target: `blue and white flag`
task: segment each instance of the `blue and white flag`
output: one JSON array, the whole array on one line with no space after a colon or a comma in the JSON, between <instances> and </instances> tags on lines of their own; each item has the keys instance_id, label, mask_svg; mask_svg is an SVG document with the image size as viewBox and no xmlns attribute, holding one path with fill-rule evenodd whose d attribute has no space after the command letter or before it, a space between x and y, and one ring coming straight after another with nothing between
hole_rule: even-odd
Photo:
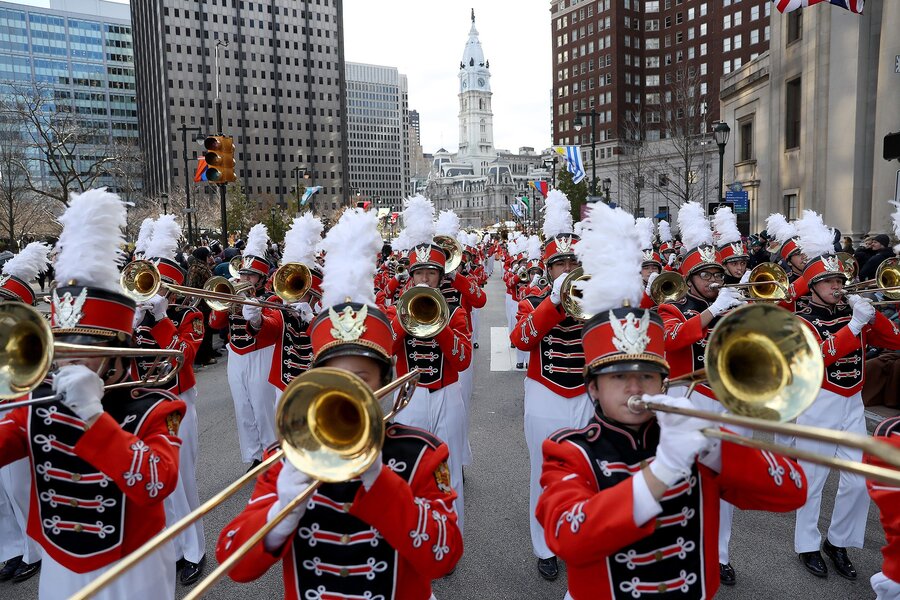
<instances>
[{"instance_id":1,"label":"blue and white flag","mask_svg":"<svg viewBox=\"0 0 900 600\"><path fill-rule=\"evenodd\" d=\"M300 202L301 206L305 206L309 202L313 195L321 190L323 186L311 186L306 189L302 197Z\"/></svg>"},{"instance_id":2,"label":"blue and white flag","mask_svg":"<svg viewBox=\"0 0 900 600\"><path fill-rule=\"evenodd\" d=\"M520 206L518 202L510 203L510 209L513 214L519 219L523 218L523 214Z\"/></svg>"},{"instance_id":3,"label":"blue and white flag","mask_svg":"<svg viewBox=\"0 0 900 600\"><path fill-rule=\"evenodd\" d=\"M586 175L579 146L563 146L553 148L565 159L568 170L573 175L573 183L577 184L583 180Z\"/></svg>"}]
</instances>

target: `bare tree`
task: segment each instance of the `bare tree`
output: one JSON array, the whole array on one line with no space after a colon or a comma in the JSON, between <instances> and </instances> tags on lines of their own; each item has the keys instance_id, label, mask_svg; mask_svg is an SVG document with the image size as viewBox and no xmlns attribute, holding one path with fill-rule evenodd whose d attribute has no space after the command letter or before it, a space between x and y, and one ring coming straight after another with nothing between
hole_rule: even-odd
<instances>
[{"instance_id":1,"label":"bare tree","mask_svg":"<svg viewBox=\"0 0 900 600\"><path fill-rule=\"evenodd\" d=\"M43 203L35 199L26 186L26 177L20 166L24 159L25 152L17 131L0 126L0 135L3 141L0 145L0 197L3 209L0 213L0 223L8 240L8 248L14 252L19 250L18 242L26 234L35 233L35 227L38 223L46 221Z\"/></svg>"},{"instance_id":2,"label":"bare tree","mask_svg":"<svg viewBox=\"0 0 900 600\"><path fill-rule=\"evenodd\" d=\"M636 217L641 206L641 193L645 186L648 175L653 171L650 162L651 149L646 139L646 132L645 113L640 110L629 112L621 124L619 134L619 146L620 150L618 171L622 184L619 199L619 205Z\"/></svg>"}]
</instances>

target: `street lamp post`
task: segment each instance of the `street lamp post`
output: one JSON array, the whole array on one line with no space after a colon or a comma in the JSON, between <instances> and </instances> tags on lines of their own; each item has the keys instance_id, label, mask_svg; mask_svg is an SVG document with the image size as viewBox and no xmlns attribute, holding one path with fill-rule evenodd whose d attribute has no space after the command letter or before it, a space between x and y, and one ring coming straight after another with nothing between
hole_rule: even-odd
<instances>
[{"instance_id":1,"label":"street lamp post","mask_svg":"<svg viewBox=\"0 0 900 600\"><path fill-rule=\"evenodd\" d=\"M295 189L297 197L297 209L298 215L302 209L301 205L300 178L306 179L308 176L305 167L295 166L293 170L295 178Z\"/></svg>"},{"instance_id":2,"label":"street lamp post","mask_svg":"<svg viewBox=\"0 0 900 600\"><path fill-rule=\"evenodd\" d=\"M602 190L605 196L606 203L609 204L610 202L610 196L611 184L612 182L610 178L604 178L602 181ZM621 203L621 198L619 198L619 202Z\"/></svg>"},{"instance_id":3,"label":"street lamp post","mask_svg":"<svg viewBox=\"0 0 900 600\"><path fill-rule=\"evenodd\" d=\"M164 215L167 215L168 199L168 194L164 193L162 195L161 193L161 198L163 207Z\"/></svg>"},{"instance_id":4,"label":"street lamp post","mask_svg":"<svg viewBox=\"0 0 900 600\"><path fill-rule=\"evenodd\" d=\"M543 162L545 168L552 167L551 176L551 188L555 190L556 184L556 166L558 162L559 158L555 153L552 159L545 159Z\"/></svg>"},{"instance_id":5,"label":"street lamp post","mask_svg":"<svg viewBox=\"0 0 900 600\"><path fill-rule=\"evenodd\" d=\"M714 135L719 151L719 168L718 191L718 201L721 202L724 200L723 192L724 170L724 155L726 146L730 136L730 127L723 121L719 121L713 129Z\"/></svg>"},{"instance_id":6,"label":"street lamp post","mask_svg":"<svg viewBox=\"0 0 900 600\"><path fill-rule=\"evenodd\" d=\"M182 134L183 146L183 156L185 183L185 196L186 204L185 208L188 240L189 245L193 246L192 219L190 177L188 166L188 153L187 136L188 132L202 133L200 127L187 127L184 119L182 116L181 125L178 129Z\"/></svg>"},{"instance_id":7,"label":"street lamp post","mask_svg":"<svg viewBox=\"0 0 900 600\"><path fill-rule=\"evenodd\" d=\"M592 174L590 188L591 196L596 196L596 128L596 118L599 114L593 107L590 112L577 112L573 124L575 131L580 131L583 126L582 117L590 117L591 139L591 162Z\"/></svg>"}]
</instances>

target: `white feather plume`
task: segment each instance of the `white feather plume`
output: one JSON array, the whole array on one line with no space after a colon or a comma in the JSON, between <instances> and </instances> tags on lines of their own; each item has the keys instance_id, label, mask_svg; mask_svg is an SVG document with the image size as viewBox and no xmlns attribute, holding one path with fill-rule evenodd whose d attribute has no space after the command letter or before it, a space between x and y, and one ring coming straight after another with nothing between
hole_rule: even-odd
<instances>
[{"instance_id":1,"label":"white feather plume","mask_svg":"<svg viewBox=\"0 0 900 600\"><path fill-rule=\"evenodd\" d=\"M454 236L461 246L465 247L468 243L468 236L467 232L463 231L458 231L455 236ZM436 235L440 235L438 232Z\"/></svg>"},{"instance_id":2,"label":"white feather plume","mask_svg":"<svg viewBox=\"0 0 900 600\"><path fill-rule=\"evenodd\" d=\"M894 231L894 236L900 239L900 202L889 200L889 203L893 205L896 210L891 214L893 233ZM900 244L894 246L894 252L900 252Z\"/></svg>"},{"instance_id":3,"label":"white feather plume","mask_svg":"<svg viewBox=\"0 0 900 600\"><path fill-rule=\"evenodd\" d=\"M580 242L575 247L575 254L579 259L586 274L591 278L587 281L576 284L582 291L582 305L587 312L596 313L620 307L627 301L632 307L638 307L644 288L641 277L642 249L634 217L619 208L614 209L603 203L594 203L589 210Z\"/></svg>"},{"instance_id":4,"label":"white feather plume","mask_svg":"<svg viewBox=\"0 0 900 600\"><path fill-rule=\"evenodd\" d=\"M126 208L118 195L109 192L104 188L89 190L81 194L72 193L69 206L59 220L63 227L57 245L58 254L55 265L56 279L61 285L67 285L73 280L76 285L94 287L120 293L118 264L123 256L124 237L123 232L126 222Z\"/></svg>"},{"instance_id":5,"label":"white feather plume","mask_svg":"<svg viewBox=\"0 0 900 600\"><path fill-rule=\"evenodd\" d=\"M509 254L514 255L518 254L523 251L527 239L520 235L516 235L513 239L509 246Z\"/></svg>"},{"instance_id":6,"label":"white feather plume","mask_svg":"<svg viewBox=\"0 0 900 600\"><path fill-rule=\"evenodd\" d=\"M737 227L736 220L736 216L730 207L726 206L718 209L714 216L714 226L717 237L717 245L721 246L725 244L740 242L741 235Z\"/></svg>"},{"instance_id":7,"label":"white feather plume","mask_svg":"<svg viewBox=\"0 0 900 600\"><path fill-rule=\"evenodd\" d=\"M152 238L155 222L153 218L148 217L142 221L135 244L135 253L140 253L146 255L147 246Z\"/></svg>"},{"instance_id":8,"label":"white feather plume","mask_svg":"<svg viewBox=\"0 0 900 600\"><path fill-rule=\"evenodd\" d=\"M766 220L766 230L769 236L774 238L777 241L782 244L796 236L797 232L795 226L787 221L783 215L779 213L772 213Z\"/></svg>"},{"instance_id":9,"label":"white feather plume","mask_svg":"<svg viewBox=\"0 0 900 600\"><path fill-rule=\"evenodd\" d=\"M710 245L713 241L712 231L708 220L701 205L697 202L687 202L681 206L678 216L678 223L684 247L690 250L702 245Z\"/></svg>"},{"instance_id":10,"label":"white feather plume","mask_svg":"<svg viewBox=\"0 0 900 600\"><path fill-rule=\"evenodd\" d=\"M32 242L4 264L2 270L3 275L11 275L24 281L29 282L35 278L39 272L45 269L48 263L48 258L51 248L46 244L39 242Z\"/></svg>"},{"instance_id":11,"label":"white feather plume","mask_svg":"<svg viewBox=\"0 0 900 600\"><path fill-rule=\"evenodd\" d=\"M821 215L812 210L803 210L802 216L794 224L799 238L798 245L809 260L826 254L834 254L834 231L825 225Z\"/></svg>"},{"instance_id":12,"label":"white feather plume","mask_svg":"<svg viewBox=\"0 0 900 600\"><path fill-rule=\"evenodd\" d=\"M326 253L322 285L323 292L322 306L329 307L348 301L375 306L374 279L376 271L376 258L382 246L382 239L377 227L377 218L374 212L354 209L345 211L336 225L331 228L323 241L322 246Z\"/></svg>"},{"instance_id":13,"label":"white feather plume","mask_svg":"<svg viewBox=\"0 0 900 600\"><path fill-rule=\"evenodd\" d=\"M664 243L671 242L673 238L672 236L671 229L669 222L665 220L660 220L658 224L658 231L659 239L660 243Z\"/></svg>"},{"instance_id":14,"label":"white feather plume","mask_svg":"<svg viewBox=\"0 0 900 600\"><path fill-rule=\"evenodd\" d=\"M410 249L409 238L406 229L402 229L392 243L392 250L406 251Z\"/></svg>"},{"instance_id":15,"label":"white feather plume","mask_svg":"<svg viewBox=\"0 0 900 600\"><path fill-rule=\"evenodd\" d=\"M581 236L583 229L583 223L580 221L574 223L573 227L573 231L576 235Z\"/></svg>"},{"instance_id":16,"label":"white feather plume","mask_svg":"<svg viewBox=\"0 0 900 600\"><path fill-rule=\"evenodd\" d=\"M444 235L456 238L460 231L460 220L457 214L451 210L444 210L439 213L437 220L435 223L435 235Z\"/></svg>"},{"instance_id":17,"label":"white feather plume","mask_svg":"<svg viewBox=\"0 0 900 600\"><path fill-rule=\"evenodd\" d=\"M487 244L490 243L491 239L491 234L486 232L482 238L481 243Z\"/></svg>"},{"instance_id":18,"label":"white feather plume","mask_svg":"<svg viewBox=\"0 0 900 600\"><path fill-rule=\"evenodd\" d=\"M541 243L540 239L537 235L533 235L528 238L527 249L528 256L528 260L536 260L540 259L542 255L541 248Z\"/></svg>"},{"instance_id":19,"label":"white feather plume","mask_svg":"<svg viewBox=\"0 0 900 600\"><path fill-rule=\"evenodd\" d=\"M653 249L653 238L655 227L651 218L644 217L640 217L636 219L636 228L641 249Z\"/></svg>"},{"instance_id":20,"label":"white feather plume","mask_svg":"<svg viewBox=\"0 0 900 600\"><path fill-rule=\"evenodd\" d=\"M323 222L308 211L298 217L294 218L293 222L285 237L284 250L282 258L282 264L296 262L310 267L315 265L315 256L316 250L321 241L321 236L323 229Z\"/></svg>"},{"instance_id":21,"label":"white feather plume","mask_svg":"<svg viewBox=\"0 0 900 600\"><path fill-rule=\"evenodd\" d=\"M178 248L178 241L181 236L181 229L176 220L174 215L160 215L153 226L153 234L147 245L146 254L147 258L159 258L174 259Z\"/></svg>"},{"instance_id":22,"label":"white feather plume","mask_svg":"<svg viewBox=\"0 0 900 600\"><path fill-rule=\"evenodd\" d=\"M250 255L264 258L267 254L269 237L266 225L259 223L251 227L248 234L246 246L243 251L243 255Z\"/></svg>"},{"instance_id":23,"label":"white feather plume","mask_svg":"<svg viewBox=\"0 0 900 600\"><path fill-rule=\"evenodd\" d=\"M477 247L480 241L477 233L471 232L473 233L469 233L468 238L469 246L474 248Z\"/></svg>"},{"instance_id":24,"label":"white feather plume","mask_svg":"<svg viewBox=\"0 0 900 600\"><path fill-rule=\"evenodd\" d=\"M559 190L553 190L549 192L545 202L543 232L545 240L549 240L560 234L570 234L574 232L573 220L571 213L571 202L564 193Z\"/></svg>"},{"instance_id":25,"label":"white feather plume","mask_svg":"<svg viewBox=\"0 0 900 600\"><path fill-rule=\"evenodd\" d=\"M403 215L403 223L407 233L411 248L418 245L432 243L435 234L434 215L434 206L432 201L418 194L406 200Z\"/></svg>"}]
</instances>

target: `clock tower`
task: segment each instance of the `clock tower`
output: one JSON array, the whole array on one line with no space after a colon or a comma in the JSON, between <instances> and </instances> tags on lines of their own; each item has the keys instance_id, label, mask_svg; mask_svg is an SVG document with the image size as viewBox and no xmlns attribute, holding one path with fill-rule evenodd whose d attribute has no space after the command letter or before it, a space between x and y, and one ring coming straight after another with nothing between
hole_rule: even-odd
<instances>
[{"instance_id":1,"label":"clock tower","mask_svg":"<svg viewBox=\"0 0 900 600\"><path fill-rule=\"evenodd\" d=\"M474 8L471 15L472 22L459 71L459 146L457 161L471 163L476 175L485 175L488 164L497 158L493 143L491 99L489 61L485 60L475 23Z\"/></svg>"}]
</instances>

